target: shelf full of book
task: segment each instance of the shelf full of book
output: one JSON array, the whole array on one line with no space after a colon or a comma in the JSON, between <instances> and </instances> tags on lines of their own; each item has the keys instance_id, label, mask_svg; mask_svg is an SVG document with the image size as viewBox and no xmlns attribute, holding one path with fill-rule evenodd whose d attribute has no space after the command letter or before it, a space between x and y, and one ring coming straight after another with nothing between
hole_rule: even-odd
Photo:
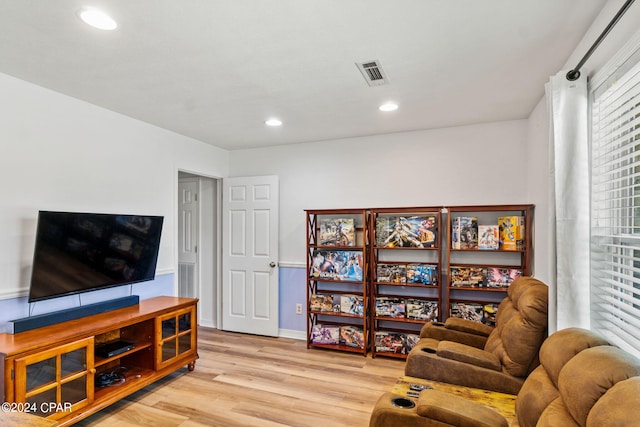
<instances>
[{"instance_id":1,"label":"shelf full of book","mask_svg":"<svg viewBox=\"0 0 640 427\"><path fill-rule=\"evenodd\" d=\"M447 222L446 249L444 260L445 291L443 297L446 317L459 317L484 323L493 326L499 303L505 296L510 283L519 276L527 276L532 274L533 241L533 205L480 205L478 206L458 206L445 208L443 215Z\"/></svg>"},{"instance_id":2,"label":"shelf full of book","mask_svg":"<svg viewBox=\"0 0 640 427\"><path fill-rule=\"evenodd\" d=\"M323 210L306 210L307 242L307 347L322 348L367 354L370 348L368 279L369 269L369 216L366 209L325 209Z\"/></svg>"},{"instance_id":3,"label":"shelf full of book","mask_svg":"<svg viewBox=\"0 0 640 427\"><path fill-rule=\"evenodd\" d=\"M441 302L440 277L441 273L440 230L441 219L440 208L420 207L408 208L384 208L370 210L371 257L371 296L372 318L371 336L373 356L380 355L399 358L405 358L418 339L420 329L425 322L439 320Z\"/></svg>"}]
</instances>

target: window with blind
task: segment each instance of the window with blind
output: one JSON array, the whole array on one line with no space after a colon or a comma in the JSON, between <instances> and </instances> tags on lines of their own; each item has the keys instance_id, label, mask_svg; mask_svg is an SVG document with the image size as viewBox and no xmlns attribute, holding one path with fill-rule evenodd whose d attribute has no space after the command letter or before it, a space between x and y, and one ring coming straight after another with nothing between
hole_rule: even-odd
<instances>
[{"instance_id":1,"label":"window with blind","mask_svg":"<svg viewBox=\"0 0 640 427\"><path fill-rule=\"evenodd\" d=\"M632 54L625 63L624 69L620 68L597 88L592 91L591 184L591 319L592 328L606 336L610 341L640 356L640 61Z\"/></svg>"}]
</instances>

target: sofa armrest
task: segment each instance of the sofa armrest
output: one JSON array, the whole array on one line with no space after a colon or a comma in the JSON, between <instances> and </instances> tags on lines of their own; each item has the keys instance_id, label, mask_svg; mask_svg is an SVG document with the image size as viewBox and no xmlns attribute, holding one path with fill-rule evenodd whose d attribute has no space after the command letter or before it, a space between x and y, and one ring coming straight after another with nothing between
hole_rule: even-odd
<instances>
[{"instance_id":1,"label":"sofa armrest","mask_svg":"<svg viewBox=\"0 0 640 427\"><path fill-rule=\"evenodd\" d=\"M444 392L432 389L421 391L418 401L417 410L417 414L422 417L437 421L448 425L464 427L508 427L508 421L501 415L490 408L479 403L468 400L461 397Z\"/></svg>"},{"instance_id":2,"label":"sofa armrest","mask_svg":"<svg viewBox=\"0 0 640 427\"><path fill-rule=\"evenodd\" d=\"M484 324L480 322L459 318L453 317L449 317L445 322L445 327L449 329L481 336L488 337L494 329L493 327Z\"/></svg>"},{"instance_id":3,"label":"sofa armrest","mask_svg":"<svg viewBox=\"0 0 640 427\"><path fill-rule=\"evenodd\" d=\"M490 352L466 345L454 342L446 341L442 341L438 344L437 351L438 358L440 357L461 362L492 370L498 371L502 371L502 365L500 359L494 354Z\"/></svg>"},{"instance_id":4,"label":"sofa armrest","mask_svg":"<svg viewBox=\"0 0 640 427\"><path fill-rule=\"evenodd\" d=\"M487 341L489 333L494 329L478 322L470 321L464 319L454 318L448 318L446 323L438 322L430 322L425 324L422 328L420 334L420 338L430 338L442 341L451 341L460 343L483 349Z\"/></svg>"}]
</instances>

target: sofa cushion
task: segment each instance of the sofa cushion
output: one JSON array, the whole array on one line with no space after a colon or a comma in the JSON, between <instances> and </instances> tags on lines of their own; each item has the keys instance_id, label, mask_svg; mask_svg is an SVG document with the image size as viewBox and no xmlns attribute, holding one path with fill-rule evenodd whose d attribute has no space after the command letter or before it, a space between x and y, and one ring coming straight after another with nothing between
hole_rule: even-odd
<instances>
[{"instance_id":1,"label":"sofa cushion","mask_svg":"<svg viewBox=\"0 0 640 427\"><path fill-rule=\"evenodd\" d=\"M480 367L490 369L496 371L501 371L502 367L499 358L492 353L462 344L449 341L441 341L438 345L437 352L437 356L457 361L474 365Z\"/></svg>"},{"instance_id":2,"label":"sofa cushion","mask_svg":"<svg viewBox=\"0 0 640 427\"><path fill-rule=\"evenodd\" d=\"M632 377L640 375L640 359L637 358L617 347L609 346L599 346L584 350L568 361L560 373L558 381L558 388L562 399L570 414L581 426L585 426L589 412L599 399L611 388L617 383Z\"/></svg>"},{"instance_id":3,"label":"sofa cushion","mask_svg":"<svg viewBox=\"0 0 640 427\"><path fill-rule=\"evenodd\" d=\"M494 328L488 325L486 325L480 322L471 321L471 322L466 319L455 317L448 317L445 322L444 325L447 329L460 331L473 334L487 337L493 332Z\"/></svg>"},{"instance_id":4,"label":"sofa cushion","mask_svg":"<svg viewBox=\"0 0 640 427\"><path fill-rule=\"evenodd\" d=\"M508 427L508 422L504 417L495 411L485 406L461 397L448 393L432 389L421 391L419 398L417 409L417 414L427 419L441 422L447 425L462 427Z\"/></svg>"},{"instance_id":5,"label":"sofa cushion","mask_svg":"<svg viewBox=\"0 0 640 427\"><path fill-rule=\"evenodd\" d=\"M626 380L620 381L612 387L598 400L589 413L586 424L587 427L599 427L609 425L614 418L619 425L630 426L638 424L638 413L635 412L640 405L640 377L633 377Z\"/></svg>"},{"instance_id":6,"label":"sofa cushion","mask_svg":"<svg viewBox=\"0 0 640 427\"><path fill-rule=\"evenodd\" d=\"M556 332L544 341L540 349L540 362L549 376L553 384L557 387L560 372L567 362L577 354L588 348L609 344L603 337L589 330L578 328L568 328Z\"/></svg>"},{"instance_id":7,"label":"sofa cushion","mask_svg":"<svg viewBox=\"0 0 640 427\"><path fill-rule=\"evenodd\" d=\"M479 322L458 318L448 318L445 323L439 322L427 322L421 329L420 334L420 338L429 338L441 341L453 341L472 346L480 349L484 349L488 336L491 332L482 331L475 325L480 325ZM485 325L481 325L492 330L495 328ZM453 319L457 319L461 322L449 322ZM455 328L448 328L450 323Z\"/></svg>"},{"instance_id":8,"label":"sofa cushion","mask_svg":"<svg viewBox=\"0 0 640 427\"><path fill-rule=\"evenodd\" d=\"M517 394L521 387L524 379L506 374L503 370L498 371L481 367L440 356L436 353L441 341L422 337L413 348L407 358L405 365L405 375L412 377L422 378L437 381L512 394ZM474 350L483 351L478 349Z\"/></svg>"},{"instance_id":9,"label":"sofa cushion","mask_svg":"<svg viewBox=\"0 0 640 427\"><path fill-rule=\"evenodd\" d=\"M536 425L536 427L581 427L573 418L566 407L561 397L559 397L554 400L546 407Z\"/></svg>"},{"instance_id":10,"label":"sofa cushion","mask_svg":"<svg viewBox=\"0 0 640 427\"><path fill-rule=\"evenodd\" d=\"M518 423L519 427L535 427L542 413L550 403L559 397L559 392L556 387L551 381L544 367L540 365L528 376L518 394L515 405Z\"/></svg>"},{"instance_id":11,"label":"sofa cushion","mask_svg":"<svg viewBox=\"0 0 640 427\"><path fill-rule=\"evenodd\" d=\"M512 282L508 289L507 297L501 302L496 319L496 329L490 334L484 349L495 354L501 362L505 371L511 375L518 377L526 377L538 364L538 350L547 336L548 289L546 285L533 277L520 277Z\"/></svg>"}]
</instances>

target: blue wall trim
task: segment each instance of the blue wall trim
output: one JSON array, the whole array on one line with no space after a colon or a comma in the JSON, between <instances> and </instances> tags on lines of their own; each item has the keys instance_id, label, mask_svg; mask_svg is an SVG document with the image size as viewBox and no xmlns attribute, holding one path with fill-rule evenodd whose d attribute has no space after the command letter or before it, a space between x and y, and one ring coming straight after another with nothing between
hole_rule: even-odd
<instances>
[{"instance_id":1,"label":"blue wall trim","mask_svg":"<svg viewBox=\"0 0 640 427\"><path fill-rule=\"evenodd\" d=\"M52 299L29 304L26 296L22 297L0 300L0 332L11 332L11 326L10 321L31 316L39 315L101 302L131 295L138 295L141 300L163 295L174 295L174 273L169 274L157 275L154 280L127 286L123 286Z\"/></svg>"},{"instance_id":2,"label":"blue wall trim","mask_svg":"<svg viewBox=\"0 0 640 427\"><path fill-rule=\"evenodd\" d=\"M139 295L141 300L163 295L174 295L174 273L158 275L153 281L138 283L131 286L124 286L42 301L30 305L27 301L27 297L22 297L0 300L0 332L9 332L11 320L37 315L104 301L131 295ZM279 328L285 330L298 331L306 333L306 268L280 267L279 276ZM300 315L295 313L296 304L302 304L303 311Z\"/></svg>"},{"instance_id":3,"label":"blue wall trim","mask_svg":"<svg viewBox=\"0 0 640 427\"><path fill-rule=\"evenodd\" d=\"M300 268L280 267L279 274L279 328L282 329L306 332L306 298L306 268ZM303 311L302 314L296 314L295 309L297 304L302 304Z\"/></svg>"}]
</instances>

